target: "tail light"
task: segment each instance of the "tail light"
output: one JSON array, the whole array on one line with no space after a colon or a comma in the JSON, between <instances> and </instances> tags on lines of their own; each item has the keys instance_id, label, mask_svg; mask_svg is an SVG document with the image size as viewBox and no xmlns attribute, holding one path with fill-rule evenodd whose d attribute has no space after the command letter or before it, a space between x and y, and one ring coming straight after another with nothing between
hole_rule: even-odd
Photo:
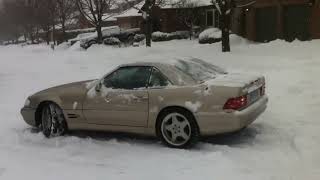
<instances>
[{"instance_id":1,"label":"tail light","mask_svg":"<svg viewBox=\"0 0 320 180\"><path fill-rule=\"evenodd\" d=\"M223 108L225 110L238 110L246 106L247 106L247 95L243 95L245 96L241 96L236 98L230 98L225 104Z\"/></svg>"}]
</instances>

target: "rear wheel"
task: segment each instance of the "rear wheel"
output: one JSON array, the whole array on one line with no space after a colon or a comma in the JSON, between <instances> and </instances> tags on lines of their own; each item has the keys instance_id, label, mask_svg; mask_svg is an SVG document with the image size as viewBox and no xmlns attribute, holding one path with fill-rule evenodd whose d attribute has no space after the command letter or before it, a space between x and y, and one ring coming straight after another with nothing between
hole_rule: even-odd
<instances>
[{"instance_id":1,"label":"rear wheel","mask_svg":"<svg viewBox=\"0 0 320 180\"><path fill-rule=\"evenodd\" d=\"M176 109L168 110L160 115L159 120L160 120L158 124L157 125L157 133L158 135L164 143L170 147L179 148L189 148L193 146L198 141L199 137L199 130L196 122L194 117L190 112L180 109Z\"/></svg>"},{"instance_id":2,"label":"rear wheel","mask_svg":"<svg viewBox=\"0 0 320 180\"><path fill-rule=\"evenodd\" d=\"M62 111L60 107L57 105L53 103L48 103L42 108L41 121L41 128L44 135L49 138L50 137L55 137L64 135L67 131L67 124Z\"/></svg>"}]
</instances>

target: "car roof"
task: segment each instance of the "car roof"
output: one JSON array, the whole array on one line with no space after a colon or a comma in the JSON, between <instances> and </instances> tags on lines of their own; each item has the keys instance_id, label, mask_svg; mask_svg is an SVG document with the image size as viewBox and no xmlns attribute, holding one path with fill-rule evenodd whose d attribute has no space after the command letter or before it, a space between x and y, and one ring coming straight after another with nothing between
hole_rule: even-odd
<instances>
[{"instance_id":1,"label":"car roof","mask_svg":"<svg viewBox=\"0 0 320 180\"><path fill-rule=\"evenodd\" d=\"M165 67L169 66L173 66L173 65L168 63L152 62L136 62L132 63L129 63L120 65L120 67L136 66L149 66L159 68L159 69Z\"/></svg>"}]
</instances>

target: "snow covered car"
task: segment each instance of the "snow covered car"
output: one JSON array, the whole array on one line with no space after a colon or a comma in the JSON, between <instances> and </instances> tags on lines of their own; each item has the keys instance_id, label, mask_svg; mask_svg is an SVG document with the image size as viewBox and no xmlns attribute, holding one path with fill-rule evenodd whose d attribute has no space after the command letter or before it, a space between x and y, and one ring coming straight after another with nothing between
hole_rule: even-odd
<instances>
[{"instance_id":1,"label":"snow covered car","mask_svg":"<svg viewBox=\"0 0 320 180\"><path fill-rule=\"evenodd\" d=\"M133 42L135 34L141 30L139 28L131 29L127 29L125 30L121 29L117 26L112 26L110 27L106 27L102 29L102 39L104 40L111 37L119 39L122 42ZM96 44L97 44L97 33L95 32L96 33L92 33L86 37L81 38L80 41L80 46L85 49L88 49L91 45Z\"/></svg>"},{"instance_id":2,"label":"snow covered car","mask_svg":"<svg viewBox=\"0 0 320 180\"><path fill-rule=\"evenodd\" d=\"M264 112L267 106L268 99L265 93L265 77L247 74L229 73L218 67L199 59L185 59L183 60L173 60L166 63L144 62L121 65L100 79L73 83L54 87L37 93L29 97L21 111L24 120L31 126L40 127L46 137L53 137L62 135L68 130L95 130L136 133L145 135L158 136L167 146L178 148L188 148L197 142L199 137L237 131L246 127L254 121L260 114Z\"/></svg>"},{"instance_id":3,"label":"snow covered car","mask_svg":"<svg viewBox=\"0 0 320 180\"><path fill-rule=\"evenodd\" d=\"M202 44L210 44L215 43L221 41L222 33L220 29L216 28L210 28L205 30L199 34L199 43Z\"/></svg>"}]
</instances>

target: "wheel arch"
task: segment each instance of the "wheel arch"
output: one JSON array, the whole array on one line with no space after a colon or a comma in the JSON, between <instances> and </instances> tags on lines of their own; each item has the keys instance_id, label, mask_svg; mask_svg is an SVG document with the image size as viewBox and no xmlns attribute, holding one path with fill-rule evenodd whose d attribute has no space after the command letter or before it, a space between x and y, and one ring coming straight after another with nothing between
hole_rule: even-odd
<instances>
[{"instance_id":1,"label":"wheel arch","mask_svg":"<svg viewBox=\"0 0 320 180\"><path fill-rule=\"evenodd\" d=\"M42 110L45 106L46 105L51 103L56 105L61 108L58 103L55 102L51 100L45 100L41 102L40 102L37 107L35 113L35 119L36 125L37 127L41 125L41 122Z\"/></svg>"},{"instance_id":2,"label":"wheel arch","mask_svg":"<svg viewBox=\"0 0 320 180\"><path fill-rule=\"evenodd\" d=\"M197 127L200 133L200 128L196 117L193 112L189 109L185 107L181 106L173 105L175 106L167 106L161 109L157 115L156 119L155 128L156 130L160 122L160 118L162 114L169 110L176 109L177 109L187 112L185 113L189 113L194 119ZM157 129L156 131L156 135L158 136Z\"/></svg>"}]
</instances>

